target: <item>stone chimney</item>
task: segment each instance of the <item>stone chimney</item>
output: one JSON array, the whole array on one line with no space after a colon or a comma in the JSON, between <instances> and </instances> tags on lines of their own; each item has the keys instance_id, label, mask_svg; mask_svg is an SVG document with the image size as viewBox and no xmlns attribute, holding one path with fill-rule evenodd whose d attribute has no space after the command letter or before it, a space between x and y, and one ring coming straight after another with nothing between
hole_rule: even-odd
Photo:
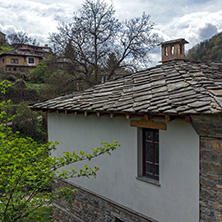
<instances>
[{"instance_id":1,"label":"stone chimney","mask_svg":"<svg viewBox=\"0 0 222 222\"><path fill-rule=\"evenodd\" d=\"M185 44L188 43L185 39L181 38L182 39L179 39L163 42L158 45L161 45L162 47L162 61L163 63L169 61L177 59L185 59Z\"/></svg>"}]
</instances>

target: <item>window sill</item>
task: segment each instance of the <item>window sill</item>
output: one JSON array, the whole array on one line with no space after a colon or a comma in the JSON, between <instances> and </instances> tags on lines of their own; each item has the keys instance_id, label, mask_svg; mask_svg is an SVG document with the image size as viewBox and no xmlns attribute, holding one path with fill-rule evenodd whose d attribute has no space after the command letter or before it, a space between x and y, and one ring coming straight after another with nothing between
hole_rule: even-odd
<instances>
[{"instance_id":1,"label":"window sill","mask_svg":"<svg viewBox=\"0 0 222 222\"><path fill-rule=\"evenodd\" d=\"M146 182L157 186L161 186L160 185L159 181L149 178L145 177L136 177L136 179L141 181Z\"/></svg>"}]
</instances>

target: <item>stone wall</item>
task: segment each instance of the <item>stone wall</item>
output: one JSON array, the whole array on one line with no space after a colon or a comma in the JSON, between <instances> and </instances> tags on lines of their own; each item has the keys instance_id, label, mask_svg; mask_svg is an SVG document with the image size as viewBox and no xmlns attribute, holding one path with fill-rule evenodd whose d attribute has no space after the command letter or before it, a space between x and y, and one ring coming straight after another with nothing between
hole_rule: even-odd
<instances>
[{"instance_id":1,"label":"stone wall","mask_svg":"<svg viewBox=\"0 0 222 222\"><path fill-rule=\"evenodd\" d=\"M200 222L205 221L209 222L222 221L222 148L222 139L218 139L206 137L201 137L200 156Z\"/></svg>"},{"instance_id":2,"label":"stone wall","mask_svg":"<svg viewBox=\"0 0 222 222\"><path fill-rule=\"evenodd\" d=\"M63 198L56 200L53 205L53 216L54 222L114 222L156 222L151 219L132 210L126 208L120 205L105 198L95 194L85 189L65 181L58 181L54 185L54 189L61 186L66 187L71 187L78 190L72 195L68 201Z\"/></svg>"},{"instance_id":3,"label":"stone wall","mask_svg":"<svg viewBox=\"0 0 222 222\"><path fill-rule=\"evenodd\" d=\"M222 119L221 115L217 115L213 116L192 116L192 122L194 127L200 136L200 222L222 222Z\"/></svg>"}]
</instances>

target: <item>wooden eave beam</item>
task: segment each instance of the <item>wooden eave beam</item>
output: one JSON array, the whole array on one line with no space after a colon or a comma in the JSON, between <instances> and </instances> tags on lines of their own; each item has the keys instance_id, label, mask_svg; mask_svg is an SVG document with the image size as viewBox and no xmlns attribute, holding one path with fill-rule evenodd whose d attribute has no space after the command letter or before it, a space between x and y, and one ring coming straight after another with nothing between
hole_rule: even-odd
<instances>
[{"instance_id":1,"label":"wooden eave beam","mask_svg":"<svg viewBox=\"0 0 222 222\"><path fill-rule=\"evenodd\" d=\"M57 110L53 110L51 109L46 111L49 113L57 112L55 111Z\"/></svg>"},{"instance_id":2,"label":"wooden eave beam","mask_svg":"<svg viewBox=\"0 0 222 222\"><path fill-rule=\"evenodd\" d=\"M134 127L147 128L155 129L166 130L166 124L162 122L156 122L152 120L147 120L149 121L143 120L131 120L130 122L130 126Z\"/></svg>"}]
</instances>

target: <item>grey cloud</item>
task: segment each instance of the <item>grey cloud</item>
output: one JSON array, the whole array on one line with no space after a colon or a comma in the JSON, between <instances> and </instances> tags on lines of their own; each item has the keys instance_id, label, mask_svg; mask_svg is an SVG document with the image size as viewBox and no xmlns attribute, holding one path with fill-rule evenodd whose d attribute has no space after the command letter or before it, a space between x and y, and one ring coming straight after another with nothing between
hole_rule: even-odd
<instances>
[{"instance_id":1,"label":"grey cloud","mask_svg":"<svg viewBox=\"0 0 222 222\"><path fill-rule=\"evenodd\" d=\"M199 31L200 38L204 40L207 39L211 38L212 36L218 33L217 27L216 26L209 23L207 24L206 24L204 28L200 28Z\"/></svg>"},{"instance_id":2,"label":"grey cloud","mask_svg":"<svg viewBox=\"0 0 222 222\"><path fill-rule=\"evenodd\" d=\"M63 18L65 17L58 15L56 15L53 17L55 21L60 22L66 22L67 18Z\"/></svg>"},{"instance_id":3,"label":"grey cloud","mask_svg":"<svg viewBox=\"0 0 222 222\"><path fill-rule=\"evenodd\" d=\"M222 31L222 9L222 0L158 0L154 1L146 0L124 0L120 1L116 0L112 0L116 12L116 16L121 20L129 19L134 17L141 16L144 11L151 16L151 21L155 22L156 24L153 31L158 33L160 38L160 42L178 38L185 38L190 42L189 47L191 47L204 39L208 38L220 31ZM85 0L74 1L72 0L18 0L0 0L0 30L7 34L18 31L26 31L31 37L35 38L39 41L45 43L48 41L48 34L57 31L58 22L62 21L67 22L71 21L73 16L73 12L80 8L82 4ZM151 53L159 56L160 52L158 46ZM111 0L103 0L109 4Z\"/></svg>"},{"instance_id":4,"label":"grey cloud","mask_svg":"<svg viewBox=\"0 0 222 222\"><path fill-rule=\"evenodd\" d=\"M48 42L48 33L55 32L56 30L58 20L59 21L63 21L67 20L70 15L71 18L73 14L71 7L67 8L60 4L55 3L49 4L42 3L30 0L27 1L25 0L21 2L18 0L17 3L12 0L0 0L0 18L1 16L0 25L0 31L2 31L8 35L14 32L23 31L27 32L30 37L36 38L40 42Z\"/></svg>"},{"instance_id":5,"label":"grey cloud","mask_svg":"<svg viewBox=\"0 0 222 222\"><path fill-rule=\"evenodd\" d=\"M210 2L210 0L194 0L196 1L190 0L191 3L200 4Z\"/></svg>"}]
</instances>

